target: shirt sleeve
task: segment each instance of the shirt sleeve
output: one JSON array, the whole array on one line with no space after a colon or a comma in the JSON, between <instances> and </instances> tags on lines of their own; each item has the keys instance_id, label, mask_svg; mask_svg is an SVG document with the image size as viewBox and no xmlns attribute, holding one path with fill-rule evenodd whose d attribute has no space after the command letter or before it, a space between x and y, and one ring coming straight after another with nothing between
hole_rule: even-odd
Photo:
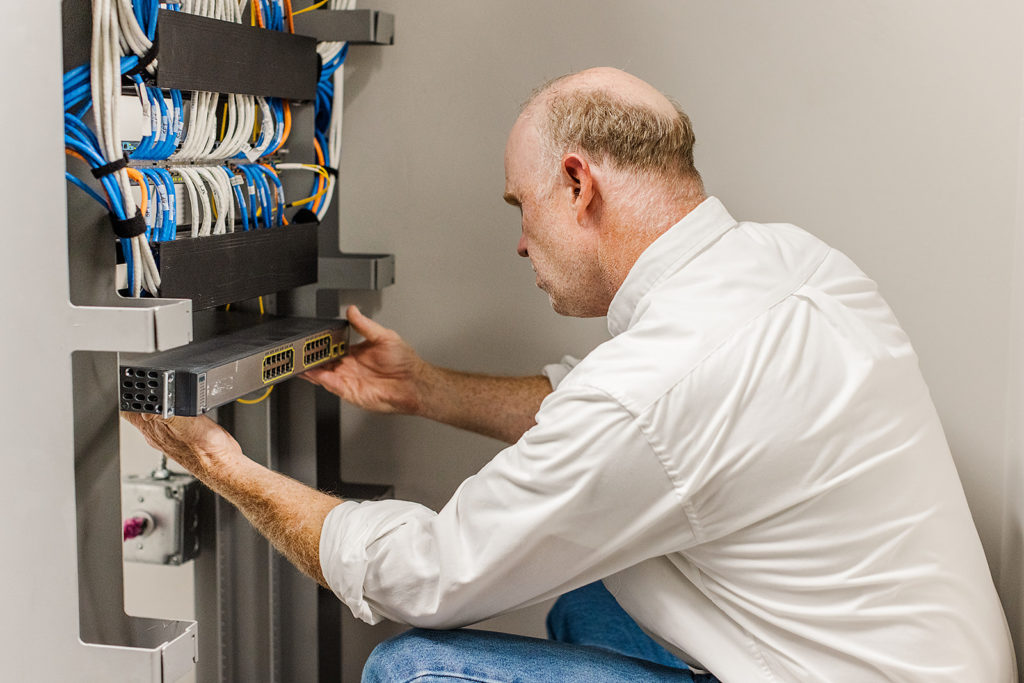
<instances>
[{"instance_id":1,"label":"shirt sleeve","mask_svg":"<svg viewBox=\"0 0 1024 683\"><path fill-rule=\"evenodd\" d=\"M579 359L572 356L566 355L557 363L545 365L542 372L548 379L553 389L556 389L561 382L580 361Z\"/></svg>"},{"instance_id":2,"label":"shirt sleeve","mask_svg":"<svg viewBox=\"0 0 1024 683\"><path fill-rule=\"evenodd\" d=\"M334 593L361 619L373 624L386 619L428 628L455 628L555 596L649 559L693 544L693 532L678 494L633 416L608 394L579 386L549 394L540 409L535 426L463 484L438 514L416 503L396 501L345 502L333 509L325 520L320 541L320 559L324 576Z\"/></svg>"}]
</instances>

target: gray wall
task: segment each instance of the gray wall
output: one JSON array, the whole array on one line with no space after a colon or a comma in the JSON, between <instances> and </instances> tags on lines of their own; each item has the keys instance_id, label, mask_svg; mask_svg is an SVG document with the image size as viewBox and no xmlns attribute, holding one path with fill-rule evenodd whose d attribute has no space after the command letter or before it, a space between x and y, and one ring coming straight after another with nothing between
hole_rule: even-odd
<instances>
[{"instance_id":1,"label":"gray wall","mask_svg":"<svg viewBox=\"0 0 1024 683\"><path fill-rule=\"evenodd\" d=\"M551 77L593 65L615 65L641 76L681 102L693 119L698 139L697 160L709 188L741 219L796 222L846 252L876 279L912 338L938 406L1015 633L1021 632L1021 447L1024 437L1015 418L1024 406L1024 363L1018 350L1024 338L1021 230L1018 192L1024 7L1009 0L982 3L807 0L710 2L655 0L577 3L374 0L373 6L397 14L397 44L388 48L353 47L346 77L346 136L341 171L342 248L353 251L394 251L398 260L398 283L378 298L366 300L380 321L401 333L430 361L462 369L503 373L531 373L565 353L583 354L607 337L603 321L563 320L551 312L526 261L515 257L519 213L501 202L505 134L530 88ZM413 418L372 416L345 408L343 474L346 480L393 482L399 495L439 509L461 480L496 454L501 444ZM345 648L348 676L352 681L374 641L397 630L387 625L370 628L349 620ZM487 625L541 635L542 607L492 621Z\"/></svg>"},{"instance_id":2,"label":"gray wall","mask_svg":"<svg viewBox=\"0 0 1024 683\"><path fill-rule=\"evenodd\" d=\"M692 116L698 137L697 159L709 189L741 219L796 222L846 252L876 279L914 341L940 411L994 571L1008 600L1021 592L1019 534L1004 523L1007 482L1020 486L1008 477L1011 433L1020 407L1011 394L1011 318L1016 235L1023 10L1016 2L736 2L724 3L655 1L570 3L377 0L373 5L397 14L397 44L389 49L353 48L348 67L341 207L343 248L395 250L398 258L398 283L384 294L378 320L395 327L430 361L465 369L512 373L530 372L564 352L582 353L605 338L604 322L564 320L552 314L525 261L515 256L519 213L501 203L503 144L519 105L533 86L553 76L594 65L617 65L646 79L681 102ZM412 418L382 418L345 410L345 477L395 482L399 494L439 508L464 476L478 469L501 445ZM503 622L539 634L538 609Z\"/></svg>"}]
</instances>

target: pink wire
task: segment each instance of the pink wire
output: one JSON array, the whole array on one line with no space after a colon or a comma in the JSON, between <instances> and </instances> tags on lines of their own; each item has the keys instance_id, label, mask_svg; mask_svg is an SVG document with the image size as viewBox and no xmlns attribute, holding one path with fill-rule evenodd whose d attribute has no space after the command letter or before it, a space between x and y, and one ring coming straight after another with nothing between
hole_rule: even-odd
<instances>
[{"instance_id":1,"label":"pink wire","mask_svg":"<svg viewBox=\"0 0 1024 683\"><path fill-rule=\"evenodd\" d=\"M146 519L139 517L132 517L125 520L123 524L123 540L126 541L142 535L145 529L146 523Z\"/></svg>"}]
</instances>

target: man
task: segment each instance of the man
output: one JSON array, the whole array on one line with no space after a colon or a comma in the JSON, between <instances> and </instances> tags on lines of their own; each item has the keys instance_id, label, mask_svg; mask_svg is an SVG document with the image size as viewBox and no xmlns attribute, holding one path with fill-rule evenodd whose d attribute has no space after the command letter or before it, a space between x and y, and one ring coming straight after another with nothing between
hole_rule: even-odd
<instances>
[{"instance_id":1,"label":"man","mask_svg":"<svg viewBox=\"0 0 1024 683\"><path fill-rule=\"evenodd\" d=\"M692 158L693 136L687 116L648 84L615 69L593 69L554 81L533 96L511 131L506 151L506 200L523 211L519 255L529 258L556 312L583 317L607 315L612 338L577 364L548 369L548 377L491 378L440 369L423 362L397 335L349 308L349 321L367 339L337 366L308 372L309 379L370 410L418 414L513 443L462 485L440 513L403 501L341 502L253 464L212 421L128 416L151 441L241 509L297 566L331 589L361 618L372 623L387 618L429 629L450 629L567 592L549 623L573 645L467 631L437 632L418 629L378 648L367 667L367 680L712 680L685 670L676 658L723 681L1015 681L1011 641L941 428L909 342L873 284L845 257L796 227L736 222L717 199L706 197ZM632 626L636 647L607 636L608 628L627 628L618 607L590 584L598 580L665 653Z\"/></svg>"}]
</instances>

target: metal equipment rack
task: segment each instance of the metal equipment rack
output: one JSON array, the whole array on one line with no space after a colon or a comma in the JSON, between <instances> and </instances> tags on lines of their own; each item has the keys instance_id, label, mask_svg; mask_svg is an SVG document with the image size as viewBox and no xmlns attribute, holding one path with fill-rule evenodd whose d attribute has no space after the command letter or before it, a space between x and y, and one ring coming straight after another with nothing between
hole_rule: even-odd
<instances>
[{"instance_id":1,"label":"metal equipment rack","mask_svg":"<svg viewBox=\"0 0 1024 683\"><path fill-rule=\"evenodd\" d=\"M46 254L32 270L32 282L24 282L25 269L1 268L0 282L9 295L5 305L4 350L18 361L9 363L0 411L7 471L0 488L8 510L21 510L24 517L3 525L5 616L0 622L0 643L5 679L24 681L174 681L194 670L197 681L339 681L341 676L341 604L279 556L234 508L205 490L200 506L201 552L194 562L197 622L130 617L124 612L118 426L118 352L161 352L193 341L193 322L201 316L190 299L126 299L115 294L114 255L104 214L75 195L65 198L61 89L62 10L78 0L17 4L2 34L0 57L16 67L4 71L4 92L29 94L30 106L11 107L4 125L16 133L7 144L9 163L2 190L7 210L32 207L9 232L8 255ZM259 405L221 407L219 416L253 460L314 486L346 497L387 497L389 486L346 485L340 478L340 414L337 399L309 383L287 381ZM280 315L338 317L338 289L380 290L394 281L394 261L391 255L340 254L337 245L337 212L333 208L318 230L317 282L270 295L267 306ZM311 106L295 108L292 154L312 158L312 142L303 142L302 126L312 127ZM379 26L389 30L393 20L387 15Z\"/></svg>"}]
</instances>

